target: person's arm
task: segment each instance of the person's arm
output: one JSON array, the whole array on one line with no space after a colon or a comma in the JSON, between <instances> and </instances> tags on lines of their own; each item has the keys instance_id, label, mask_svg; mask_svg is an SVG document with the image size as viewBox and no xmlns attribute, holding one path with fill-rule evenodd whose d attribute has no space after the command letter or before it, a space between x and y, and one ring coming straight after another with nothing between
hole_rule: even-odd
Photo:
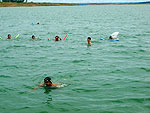
<instances>
[{"instance_id":1,"label":"person's arm","mask_svg":"<svg viewBox=\"0 0 150 113\"><path fill-rule=\"evenodd\" d=\"M90 45L92 45L91 41L90 40Z\"/></svg>"},{"instance_id":2,"label":"person's arm","mask_svg":"<svg viewBox=\"0 0 150 113\"><path fill-rule=\"evenodd\" d=\"M56 87L60 84L56 83L52 83L53 84L51 85Z\"/></svg>"},{"instance_id":3,"label":"person's arm","mask_svg":"<svg viewBox=\"0 0 150 113\"><path fill-rule=\"evenodd\" d=\"M32 90L35 90L40 87L44 86L44 83L43 83L41 84L40 84L36 87Z\"/></svg>"}]
</instances>

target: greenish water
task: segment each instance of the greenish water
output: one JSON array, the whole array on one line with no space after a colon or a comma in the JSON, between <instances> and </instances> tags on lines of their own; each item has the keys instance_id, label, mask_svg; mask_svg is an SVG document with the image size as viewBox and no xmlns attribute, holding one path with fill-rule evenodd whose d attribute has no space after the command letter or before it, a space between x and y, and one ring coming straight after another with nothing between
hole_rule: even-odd
<instances>
[{"instance_id":1,"label":"greenish water","mask_svg":"<svg viewBox=\"0 0 150 113\"><path fill-rule=\"evenodd\" d=\"M0 8L0 37L6 38L9 32L14 38L17 34L20 34L19 39L5 40L0 40L0 113L64 113L62 112L70 113L150 113L150 107L150 44L150 5L107 5L103 6L87 6L37 7L14 7ZM45 76L50 76L55 83L65 84L65 86L61 88L49 90L42 88L33 91L31 90L44 80ZM120 40L119 42L113 42L98 40L101 38L108 38L111 33L116 31L121 32L118 36ZM70 34L67 41L56 42L46 40L50 37L53 38L57 35L63 38L68 33ZM89 35L92 39L93 46L88 47L86 39ZM34 33L36 37L40 37L41 40L35 41L30 40L33 33ZM38 21L41 25L32 25L32 22L37 23Z\"/></svg>"}]
</instances>

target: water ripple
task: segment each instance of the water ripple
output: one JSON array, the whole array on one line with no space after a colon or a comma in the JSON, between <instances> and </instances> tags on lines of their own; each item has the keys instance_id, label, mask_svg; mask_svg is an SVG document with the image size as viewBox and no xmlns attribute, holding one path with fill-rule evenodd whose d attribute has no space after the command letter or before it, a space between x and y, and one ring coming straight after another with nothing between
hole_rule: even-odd
<instances>
[{"instance_id":1,"label":"water ripple","mask_svg":"<svg viewBox=\"0 0 150 113\"><path fill-rule=\"evenodd\" d=\"M11 78L11 76L4 75L0 75L0 78Z\"/></svg>"},{"instance_id":2,"label":"water ripple","mask_svg":"<svg viewBox=\"0 0 150 113\"><path fill-rule=\"evenodd\" d=\"M139 69L146 71L146 72L150 72L150 68L146 68L142 67Z\"/></svg>"},{"instance_id":3,"label":"water ripple","mask_svg":"<svg viewBox=\"0 0 150 113\"><path fill-rule=\"evenodd\" d=\"M74 60L71 62L76 63L86 62L86 60Z\"/></svg>"},{"instance_id":4,"label":"water ripple","mask_svg":"<svg viewBox=\"0 0 150 113\"><path fill-rule=\"evenodd\" d=\"M85 89L77 88L75 89L71 89L74 91L79 93L86 92L96 92L98 90L96 89Z\"/></svg>"}]
</instances>

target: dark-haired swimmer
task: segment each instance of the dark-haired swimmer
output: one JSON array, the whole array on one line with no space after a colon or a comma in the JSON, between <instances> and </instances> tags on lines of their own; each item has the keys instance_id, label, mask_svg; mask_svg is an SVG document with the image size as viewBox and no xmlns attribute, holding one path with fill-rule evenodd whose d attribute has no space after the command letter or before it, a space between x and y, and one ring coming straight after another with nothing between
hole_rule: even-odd
<instances>
[{"instance_id":1,"label":"dark-haired swimmer","mask_svg":"<svg viewBox=\"0 0 150 113\"><path fill-rule=\"evenodd\" d=\"M39 38L35 38L34 34L33 36L32 34L32 40L42 40Z\"/></svg>"},{"instance_id":2,"label":"dark-haired swimmer","mask_svg":"<svg viewBox=\"0 0 150 113\"><path fill-rule=\"evenodd\" d=\"M109 39L106 40L113 40L118 38L112 38L114 37L110 36Z\"/></svg>"},{"instance_id":3,"label":"dark-haired swimmer","mask_svg":"<svg viewBox=\"0 0 150 113\"><path fill-rule=\"evenodd\" d=\"M60 41L62 39L58 36L56 36L55 39L55 41Z\"/></svg>"},{"instance_id":4,"label":"dark-haired swimmer","mask_svg":"<svg viewBox=\"0 0 150 113\"><path fill-rule=\"evenodd\" d=\"M59 36L55 36L55 37L54 41L58 41L62 40ZM49 37L48 40L51 40Z\"/></svg>"},{"instance_id":5,"label":"dark-haired swimmer","mask_svg":"<svg viewBox=\"0 0 150 113\"><path fill-rule=\"evenodd\" d=\"M44 80L44 83L40 84L39 84L37 88L34 88L35 91L38 87L51 87L52 86L56 87L60 84L56 83L52 83L51 78L50 77L46 77Z\"/></svg>"},{"instance_id":6,"label":"dark-haired swimmer","mask_svg":"<svg viewBox=\"0 0 150 113\"><path fill-rule=\"evenodd\" d=\"M35 40L35 36L33 34L32 36L32 40Z\"/></svg>"},{"instance_id":7,"label":"dark-haired swimmer","mask_svg":"<svg viewBox=\"0 0 150 113\"><path fill-rule=\"evenodd\" d=\"M11 35L9 34L8 33L8 38L6 39L11 39Z\"/></svg>"},{"instance_id":8,"label":"dark-haired swimmer","mask_svg":"<svg viewBox=\"0 0 150 113\"><path fill-rule=\"evenodd\" d=\"M44 83L41 85L45 86L43 85L48 86L55 86L55 87L59 85L58 83L53 83L51 82L51 78L50 77L46 77L44 80Z\"/></svg>"},{"instance_id":9,"label":"dark-haired swimmer","mask_svg":"<svg viewBox=\"0 0 150 113\"><path fill-rule=\"evenodd\" d=\"M92 45L91 40L91 38L89 37L87 38L88 46L91 46Z\"/></svg>"}]
</instances>

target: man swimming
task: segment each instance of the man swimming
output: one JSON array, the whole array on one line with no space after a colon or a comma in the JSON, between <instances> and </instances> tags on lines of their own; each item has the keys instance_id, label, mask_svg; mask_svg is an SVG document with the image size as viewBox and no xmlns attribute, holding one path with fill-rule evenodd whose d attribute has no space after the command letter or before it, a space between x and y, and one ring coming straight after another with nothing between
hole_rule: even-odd
<instances>
[{"instance_id":1,"label":"man swimming","mask_svg":"<svg viewBox=\"0 0 150 113\"><path fill-rule=\"evenodd\" d=\"M44 80L44 83L41 85L45 86L43 85L48 86L55 86L55 87L59 85L58 83L53 83L51 82L51 78L50 77L46 77Z\"/></svg>"},{"instance_id":2,"label":"man swimming","mask_svg":"<svg viewBox=\"0 0 150 113\"><path fill-rule=\"evenodd\" d=\"M44 80L44 83L40 84L39 84L37 88L34 88L35 91L38 87L52 87L52 86L56 87L60 84L56 83L52 83L51 78L50 77L46 77Z\"/></svg>"},{"instance_id":3,"label":"man swimming","mask_svg":"<svg viewBox=\"0 0 150 113\"><path fill-rule=\"evenodd\" d=\"M91 40L90 36L89 38L88 36L87 41L89 46L91 46L92 45Z\"/></svg>"},{"instance_id":4,"label":"man swimming","mask_svg":"<svg viewBox=\"0 0 150 113\"><path fill-rule=\"evenodd\" d=\"M60 41L62 39L58 36L56 36L55 39L55 41Z\"/></svg>"},{"instance_id":5,"label":"man swimming","mask_svg":"<svg viewBox=\"0 0 150 113\"><path fill-rule=\"evenodd\" d=\"M35 40L35 36L33 34L32 36L32 40Z\"/></svg>"},{"instance_id":6,"label":"man swimming","mask_svg":"<svg viewBox=\"0 0 150 113\"><path fill-rule=\"evenodd\" d=\"M8 33L8 38L6 39L11 39L11 35L9 34Z\"/></svg>"},{"instance_id":7,"label":"man swimming","mask_svg":"<svg viewBox=\"0 0 150 113\"><path fill-rule=\"evenodd\" d=\"M112 38L114 37L110 36L109 39L106 40L113 40L118 38Z\"/></svg>"}]
</instances>

